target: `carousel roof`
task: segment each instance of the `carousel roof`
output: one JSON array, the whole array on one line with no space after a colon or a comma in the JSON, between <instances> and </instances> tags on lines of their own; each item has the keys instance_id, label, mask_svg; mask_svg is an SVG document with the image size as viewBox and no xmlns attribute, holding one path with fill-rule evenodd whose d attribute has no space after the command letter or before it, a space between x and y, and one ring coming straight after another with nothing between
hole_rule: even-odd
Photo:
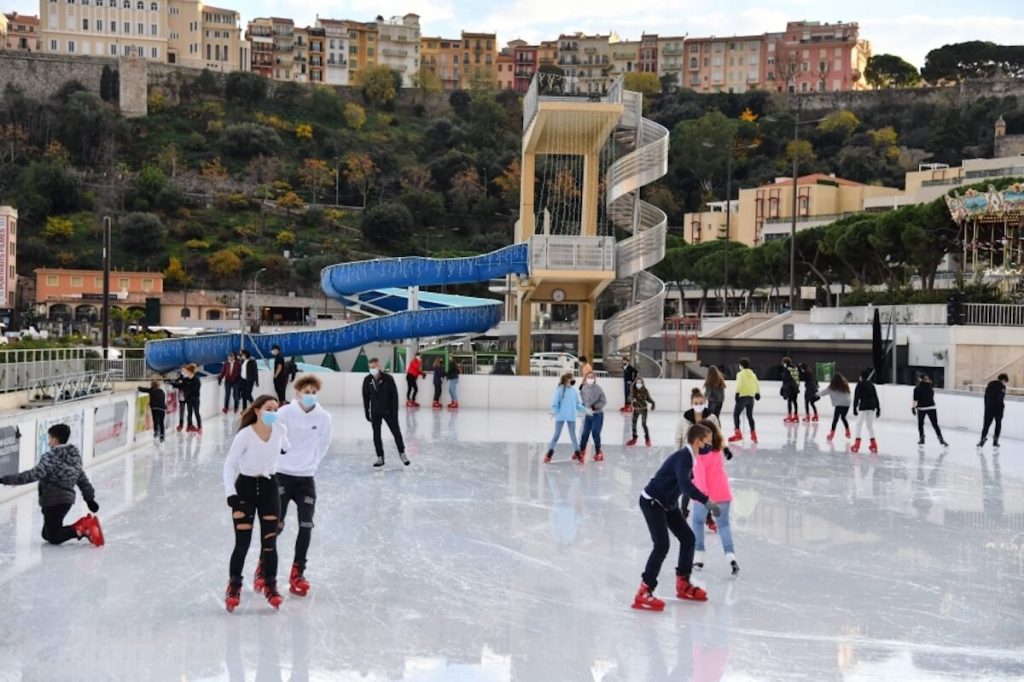
<instances>
[{"instance_id":1,"label":"carousel roof","mask_svg":"<svg viewBox=\"0 0 1024 682\"><path fill-rule=\"evenodd\" d=\"M953 220L959 224L969 221L992 222L1019 221L1024 219L1024 183L1017 183L998 191L990 184L987 191L980 192L971 188L962 194L954 194L945 198L948 207Z\"/></svg>"}]
</instances>

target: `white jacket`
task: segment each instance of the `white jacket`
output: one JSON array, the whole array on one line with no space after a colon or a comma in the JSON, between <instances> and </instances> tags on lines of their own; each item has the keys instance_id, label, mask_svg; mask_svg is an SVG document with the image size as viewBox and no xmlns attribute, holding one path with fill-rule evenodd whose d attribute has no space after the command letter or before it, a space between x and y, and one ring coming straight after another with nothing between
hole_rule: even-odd
<instances>
[{"instance_id":1,"label":"white jacket","mask_svg":"<svg viewBox=\"0 0 1024 682\"><path fill-rule=\"evenodd\" d=\"M307 413L299 402L300 398L280 408L277 413L279 421L286 426L290 445L287 453L281 457L277 468L279 473L294 476L309 477L314 476L320 463L329 450L332 436L332 416L318 404Z\"/></svg>"}]
</instances>

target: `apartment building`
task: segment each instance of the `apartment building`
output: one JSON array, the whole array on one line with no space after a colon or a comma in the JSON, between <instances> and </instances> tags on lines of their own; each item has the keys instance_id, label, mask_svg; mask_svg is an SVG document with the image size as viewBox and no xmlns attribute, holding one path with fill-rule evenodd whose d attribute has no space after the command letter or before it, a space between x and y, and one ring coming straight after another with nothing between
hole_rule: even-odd
<instances>
[{"instance_id":1,"label":"apartment building","mask_svg":"<svg viewBox=\"0 0 1024 682\"><path fill-rule=\"evenodd\" d=\"M496 87L497 80L496 61L497 39L495 33L483 33L462 31L461 36L463 52L462 75L462 89L492 89Z\"/></svg>"},{"instance_id":2,"label":"apartment building","mask_svg":"<svg viewBox=\"0 0 1024 682\"><path fill-rule=\"evenodd\" d=\"M629 73L639 71L639 67L640 41L620 41L611 46L611 61L612 75L617 77Z\"/></svg>"},{"instance_id":3,"label":"apartment building","mask_svg":"<svg viewBox=\"0 0 1024 682\"><path fill-rule=\"evenodd\" d=\"M496 58L496 84L498 90L510 90L515 88L515 58L511 50L506 47L500 51Z\"/></svg>"},{"instance_id":4,"label":"apartment building","mask_svg":"<svg viewBox=\"0 0 1024 682\"><path fill-rule=\"evenodd\" d=\"M1024 176L1024 156L1019 155L1001 156L1002 157L963 160L958 167L940 163L930 163L920 164L918 170L905 173L905 190L895 197L880 197L866 200L864 208L868 211L884 211L908 205L925 203L935 200L953 189L994 180Z\"/></svg>"},{"instance_id":5,"label":"apartment building","mask_svg":"<svg viewBox=\"0 0 1024 682\"><path fill-rule=\"evenodd\" d=\"M0 206L0 310L13 311L15 307L17 288L17 250L18 232L17 228L18 218L18 210L10 206Z\"/></svg>"},{"instance_id":6,"label":"apartment building","mask_svg":"<svg viewBox=\"0 0 1024 682\"><path fill-rule=\"evenodd\" d=\"M44 52L61 54L95 56L136 56L157 61L167 61L168 20L184 4L178 0L167 5L168 0L118 0L105 6L99 2L91 5L51 0L40 0L40 38ZM197 17L196 32L200 29ZM195 46L197 54L199 49L197 40Z\"/></svg>"},{"instance_id":7,"label":"apartment building","mask_svg":"<svg viewBox=\"0 0 1024 682\"><path fill-rule=\"evenodd\" d=\"M559 42L558 65L569 79L574 89L580 92L601 92L606 85L613 68L612 59L613 47L620 39L615 33L588 35L581 33L560 35Z\"/></svg>"},{"instance_id":8,"label":"apartment building","mask_svg":"<svg viewBox=\"0 0 1024 682\"><path fill-rule=\"evenodd\" d=\"M528 90L533 78L539 67L539 62L538 64L540 45L529 45L524 41L518 39L507 43L513 54L515 67L514 78L514 89L520 93L524 93Z\"/></svg>"},{"instance_id":9,"label":"apartment building","mask_svg":"<svg viewBox=\"0 0 1024 682\"><path fill-rule=\"evenodd\" d=\"M202 43L201 54L203 58L201 68L206 68L212 71L229 72L240 70L248 70L251 61L248 42L243 39L240 24L240 13L234 10L210 6L203 6L200 2L202 22ZM168 48L169 61L172 48L176 42L169 39Z\"/></svg>"},{"instance_id":10,"label":"apartment building","mask_svg":"<svg viewBox=\"0 0 1024 682\"><path fill-rule=\"evenodd\" d=\"M35 270L36 280L36 303L47 319L68 321L75 320L98 320L103 302L103 270L59 269L41 268ZM109 273L110 302L116 307L144 311L148 299L160 299L163 294L163 275L159 272L115 271Z\"/></svg>"},{"instance_id":11,"label":"apartment building","mask_svg":"<svg viewBox=\"0 0 1024 682\"><path fill-rule=\"evenodd\" d=\"M638 71L648 73L658 74L658 38L657 34L645 34L641 36L639 52L639 66Z\"/></svg>"},{"instance_id":12,"label":"apartment building","mask_svg":"<svg viewBox=\"0 0 1024 682\"><path fill-rule=\"evenodd\" d=\"M683 87L684 50L685 36L657 36L657 44L659 52L657 67L657 74L659 78L670 76L674 86Z\"/></svg>"},{"instance_id":13,"label":"apartment building","mask_svg":"<svg viewBox=\"0 0 1024 682\"><path fill-rule=\"evenodd\" d=\"M557 64L558 56L558 50L559 40L550 40L548 41L542 41L539 46L537 58L537 62L538 66L551 65Z\"/></svg>"},{"instance_id":14,"label":"apartment building","mask_svg":"<svg viewBox=\"0 0 1024 682\"><path fill-rule=\"evenodd\" d=\"M323 36L325 45L325 74L323 82L330 85L343 86L349 85L348 52L347 54L348 34L344 21L329 19L320 19L318 16L314 27L324 30Z\"/></svg>"},{"instance_id":15,"label":"apartment building","mask_svg":"<svg viewBox=\"0 0 1024 682\"><path fill-rule=\"evenodd\" d=\"M701 92L743 92L762 88L764 73L762 66L765 41L763 36L749 36L715 37L705 38L688 38L684 46L685 57L682 86Z\"/></svg>"},{"instance_id":16,"label":"apartment building","mask_svg":"<svg viewBox=\"0 0 1024 682\"><path fill-rule=\"evenodd\" d=\"M0 14L0 49L36 52L40 51L40 22L37 16L22 15L15 12L6 14Z\"/></svg>"},{"instance_id":17,"label":"apartment building","mask_svg":"<svg viewBox=\"0 0 1024 682\"><path fill-rule=\"evenodd\" d=\"M377 64L378 60L378 30L376 22L361 22L345 20L344 24L348 34L349 83L353 85L358 85L359 81L358 77L360 69Z\"/></svg>"},{"instance_id":18,"label":"apartment building","mask_svg":"<svg viewBox=\"0 0 1024 682\"><path fill-rule=\"evenodd\" d=\"M400 17L393 17L387 21L377 20L377 63L388 66L402 75L402 87L409 88L414 87L420 66L420 43L421 37L419 15L410 13Z\"/></svg>"},{"instance_id":19,"label":"apartment building","mask_svg":"<svg viewBox=\"0 0 1024 682\"><path fill-rule=\"evenodd\" d=\"M765 46L762 82L766 88L782 92L814 92L859 90L867 88L864 71L871 54L870 42L860 39L858 23L828 23L800 21L787 23L785 33L768 33L764 37Z\"/></svg>"},{"instance_id":20,"label":"apartment building","mask_svg":"<svg viewBox=\"0 0 1024 682\"><path fill-rule=\"evenodd\" d=\"M462 38L443 38L437 35L436 37L421 37L421 63L422 67L432 72L439 78L443 90L448 91L456 90L462 88Z\"/></svg>"},{"instance_id":21,"label":"apartment building","mask_svg":"<svg viewBox=\"0 0 1024 682\"><path fill-rule=\"evenodd\" d=\"M251 60L251 71L265 78L274 79L275 53L273 35L273 26L270 18L256 18L249 22L246 31L246 39L249 44Z\"/></svg>"}]
</instances>

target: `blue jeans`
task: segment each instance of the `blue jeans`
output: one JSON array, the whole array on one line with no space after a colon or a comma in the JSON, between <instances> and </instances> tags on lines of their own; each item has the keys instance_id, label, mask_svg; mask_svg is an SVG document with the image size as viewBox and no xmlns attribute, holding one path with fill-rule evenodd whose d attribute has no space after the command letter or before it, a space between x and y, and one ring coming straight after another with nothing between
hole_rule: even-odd
<instances>
[{"instance_id":1,"label":"blue jeans","mask_svg":"<svg viewBox=\"0 0 1024 682\"><path fill-rule=\"evenodd\" d=\"M457 392L457 388L459 380L457 378L453 378L448 380L448 385L451 401L456 402L458 401Z\"/></svg>"},{"instance_id":2,"label":"blue jeans","mask_svg":"<svg viewBox=\"0 0 1024 682\"><path fill-rule=\"evenodd\" d=\"M556 420L555 425L555 430L554 435L549 444L549 450L554 450L562 432L563 426L567 426L570 438L575 451L579 450L576 432L576 420L566 421Z\"/></svg>"},{"instance_id":3,"label":"blue jeans","mask_svg":"<svg viewBox=\"0 0 1024 682\"><path fill-rule=\"evenodd\" d=\"M722 544L724 553L733 553L734 549L730 521L730 502L718 502L722 512L720 516L715 519ZM696 551L704 551L705 547L704 539L706 519L708 511L704 505L694 500L692 504L692 517L691 522L696 541Z\"/></svg>"},{"instance_id":4,"label":"blue jeans","mask_svg":"<svg viewBox=\"0 0 1024 682\"><path fill-rule=\"evenodd\" d=\"M585 416L580 443L581 449L586 449L590 436L592 435L596 451L601 451L601 431L603 426L604 416L604 412L596 412L592 415Z\"/></svg>"},{"instance_id":5,"label":"blue jeans","mask_svg":"<svg viewBox=\"0 0 1024 682\"><path fill-rule=\"evenodd\" d=\"M233 398L234 402L234 406L237 411L240 399L241 380L240 380L230 384L224 384L224 408L226 411L229 407L229 401Z\"/></svg>"}]
</instances>

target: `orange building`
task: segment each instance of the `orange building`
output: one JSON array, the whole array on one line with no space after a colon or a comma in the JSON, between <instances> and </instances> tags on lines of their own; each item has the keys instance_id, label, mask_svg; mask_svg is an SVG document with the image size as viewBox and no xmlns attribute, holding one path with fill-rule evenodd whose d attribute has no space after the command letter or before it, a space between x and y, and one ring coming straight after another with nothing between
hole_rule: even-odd
<instances>
[{"instance_id":1,"label":"orange building","mask_svg":"<svg viewBox=\"0 0 1024 682\"><path fill-rule=\"evenodd\" d=\"M40 313L48 319L66 321L76 320L81 321L98 320L103 301L103 270L78 270L41 268L36 270L36 303ZM146 300L152 298L159 299L163 294L163 274L159 272L144 272L110 271L109 285L111 305L119 308L145 312Z\"/></svg>"},{"instance_id":2,"label":"orange building","mask_svg":"<svg viewBox=\"0 0 1024 682\"><path fill-rule=\"evenodd\" d=\"M498 55L496 59L497 69L497 90L512 90L515 86L515 57L511 50L505 47Z\"/></svg>"}]
</instances>

